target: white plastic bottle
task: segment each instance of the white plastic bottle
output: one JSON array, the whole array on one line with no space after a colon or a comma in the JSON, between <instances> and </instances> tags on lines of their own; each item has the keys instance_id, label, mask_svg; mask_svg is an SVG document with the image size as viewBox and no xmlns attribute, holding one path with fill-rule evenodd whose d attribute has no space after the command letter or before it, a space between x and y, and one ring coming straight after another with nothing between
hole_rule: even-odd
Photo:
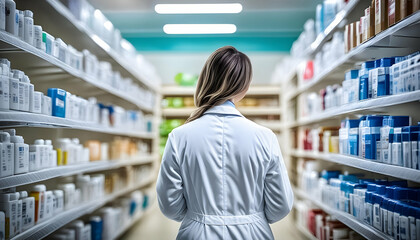
<instances>
[{"instance_id":1,"label":"white plastic bottle","mask_svg":"<svg viewBox=\"0 0 420 240\"><path fill-rule=\"evenodd\" d=\"M5 4L5 0L0 0L0 30L5 31L6 29L6 15Z\"/></svg>"},{"instance_id":2,"label":"white plastic bottle","mask_svg":"<svg viewBox=\"0 0 420 240\"><path fill-rule=\"evenodd\" d=\"M33 43L32 43L34 47L36 47L38 49L42 49L42 34L43 30L42 32L42 27L38 25L34 25L34 32Z\"/></svg>"},{"instance_id":3,"label":"white plastic bottle","mask_svg":"<svg viewBox=\"0 0 420 240\"><path fill-rule=\"evenodd\" d=\"M12 238L15 234L17 229L16 230L17 220L17 211L18 197L18 193L6 193L0 195L0 211L3 211L5 214L5 219L7 223L8 221L8 227L6 227L6 231L5 238L6 239Z\"/></svg>"},{"instance_id":4,"label":"white plastic bottle","mask_svg":"<svg viewBox=\"0 0 420 240\"><path fill-rule=\"evenodd\" d=\"M25 173L29 171L29 145L24 143L24 140L22 136L17 136L16 134L16 130L14 129L7 129L3 131L10 133L10 141L14 144L14 174L20 174Z\"/></svg>"},{"instance_id":5,"label":"white plastic bottle","mask_svg":"<svg viewBox=\"0 0 420 240\"><path fill-rule=\"evenodd\" d=\"M55 190L53 191L54 197L54 214L56 214L61 213L64 209L64 194L63 190Z\"/></svg>"},{"instance_id":6,"label":"white plastic bottle","mask_svg":"<svg viewBox=\"0 0 420 240\"><path fill-rule=\"evenodd\" d=\"M52 101L50 97L48 96L43 95L42 100L42 114L50 116L52 115Z\"/></svg>"},{"instance_id":7,"label":"white plastic bottle","mask_svg":"<svg viewBox=\"0 0 420 240\"><path fill-rule=\"evenodd\" d=\"M19 18L18 13L16 10L16 3L12 0L6 0L5 4L6 20L6 31L16 36L17 38L18 34L18 27L19 21L18 23Z\"/></svg>"},{"instance_id":8,"label":"white plastic bottle","mask_svg":"<svg viewBox=\"0 0 420 240\"><path fill-rule=\"evenodd\" d=\"M33 45L34 33L34 27L33 12L29 10L25 10L24 13L24 41L30 44L31 45Z\"/></svg>"},{"instance_id":9,"label":"white plastic bottle","mask_svg":"<svg viewBox=\"0 0 420 240\"><path fill-rule=\"evenodd\" d=\"M15 69L12 70L13 76L18 82L18 109L16 110L20 110L23 111L24 105L24 101L25 101L24 97L25 85L22 79L23 79L24 74L22 71Z\"/></svg>"},{"instance_id":10,"label":"white plastic bottle","mask_svg":"<svg viewBox=\"0 0 420 240\"><path fill-rule=\"evenodd\" d=\"M9 90L10 86L9 79L9 74L10 70L7 64L1 63L0 65L1 69L0 70L0 109L7 109L7 111L10 107L9 98Z\"/></svg>"},{"instance_id":11,"label":"white plastic bottle","mask_svg":"<svg viewBox=\"0 0 420 240\"><path fill-rule=\"evenodd\" d=\"M34 197L28 197L28 193L25 191L21 191L20 193L19 191L20 197L22 201L22 231L24 231L34 226L35 208L35 201Z\"/></svg>"},{"instance_id":12,"label":"white plastic bottle","mask_svg":"<svg viewBox=\"0 0 420 240\"><path fill-rule=\"evenodd\" d=\"M13 175L14 173L14 147L13 143L10 142L10 134L6 132L0 132L1 153L0 160L1 165L0 170L0 177L4 177Z\"/></svg>"},{"instance_id":13,"label":"white plastic bottle","mask_svg":"<svg viewBox=\"0 0 420 240\"><path fill-rule=\"evenodd\" d=\"M11 73L9 75L9 108L12 110L19 110L19 79L14 77L14 75L15 74Z\"/></svg>"},{"instance_id":14,"label":"white plastic bottle","mask_svg":"<svg viewBox=\"0 0 420 240\"><path fill-rule=\"evenodd\" d=\"M47 147L49 155L49 162L48 166L51 167L56 167L57 165L57 152L54 148L53 150L52 141L50 140L45 140L45 144Z\"/></svg>"},{"instance_id":15,"label":"white plastic bottle","mask_svg":"<svg viewBox=\"0 0 420 240\"><path fill-rule=\"evenodd\" d=\"M15 195L16 196L18 200L17 201L17 210L16 227L16 231L15 233L16 235L22 232L22 199L20 199L20 195L19 192L16 192Z\"/></svg>"},{"instance_id":16,"label":"white plastic bottle","mask_svg":"<svg viewBox=\"0 0 420 240\"><path fill-rule=\"evenodd\" d=\"M16 10L16 11L18 14L18 35L19 39L24 40L24 12L20 10Z\"/></svg>"},{"instance_id":17,"label":"white plastic bottle","mask_svg":"<svg viewBox=\"0 0 420 240\"><path fill-rule=\"evenodd\" d=\"M54 203L53 198L54 200L54 195L52 191L46 191L45 200L45 219L49 219L49 218L53 217L54 212Z\"/></svg>"},{"instance_id":18,"label":"white plastic bottle","mask_svg":"<svg viewBox=\"0 0 420 240\"><path fill-rule=\"evenodd\" d=\"M35 140L34 144L29 147L30 152L29 171L36 171L41 169L42 163L41 165L42 162L45 157L44 148L44 140L40 139L36 139L38 140Z\"/></svg>"},{"instance_id":19,"label":"white plastic bottle","mask_svg":"<svg viewBox=\"0 0 420 240\"><path fill-rule=\"evenodd\" d=\"M30 105L31 108L31 106L34 108L30 109L30 112L41 114L42 112L42 106L43 96L44 96L42 92L34 91L33 100L33 105Z\"/></svg>"},{"instance_id":20,"label":"white plastic bottle","mask_svg":"<svg viewBox=\"0 0 420 240\"><path fill-rule=\"evenodd\" d=\"M24 94L27 96L25 103L24 101L25 108L25 111L29 111L33 110L34 106L33 107L34 101L34 86L30 81L29 77L26 75L24 75L23 80L26 85L27 83L28 88L28 92Z\"/></svg>"}]
</instances>

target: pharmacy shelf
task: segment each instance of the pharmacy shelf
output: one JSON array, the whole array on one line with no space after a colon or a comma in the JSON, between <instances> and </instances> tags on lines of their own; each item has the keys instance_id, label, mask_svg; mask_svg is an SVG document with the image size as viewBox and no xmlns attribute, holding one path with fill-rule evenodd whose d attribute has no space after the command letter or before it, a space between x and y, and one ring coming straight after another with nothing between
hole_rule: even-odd
<instances>
[{"instance_id":1,"label":"pharmacy shelf","mask_svg":"<svg viewBox=\"0 0 420 240\"><path fill-rule=\"evenodd\" d=\"M298 224L296 224L296 227L307 239L312 240L319 240L313 235L311 235L313 234L308 231L310 230L308 230L304 227Z\"/></svg>"},{"instance_id":2,"label":"pharmacy shelf","mask_svg":"<svg viewBox=\"0 0 420 240\"><path fill-rule=\"evenodd\" d=\"M352 68L358 62L393 56L399 56L409 54L419 50L418 45L420 34L418 30L420 26L420 11L417 12L378 34L369 40L353 49L349 52L330 64L309 82L300 86L294 91L288 94L285 98L289 100L306 91L312 90L321 83L326 84L326 80L333 80L337 83L336 79L344 80L344 72Z\"/></svg>"},{"instance_id":3,"label":"pharmacy shelf","mask_svg":"<svg viewBox=\"0 0 420 240\"><path fill-rule=\"evenodd\" d=\"M328 206L317 200L312 196L307 195L304 191L295 187L294 190L295 195L301 198L309 201L316 205L329 214L335 217L336 219L366 238L369 239L378 239L389 240L393 239L393 238L379 231L373 227L361 222L357 220L351 215L347 213L333 209Z\"/></svg>"},{"instance_id":4,"label":"pharmacy shelf","mask_svg":"<svg viewBox=\"0 0 420 240\"><path fill-rule=\"evenodd\" d=\"M344 27L344 25L347 21L347 18L351 15L355 13L355 10L357 6L363 3L363 1L359 0L353 0L348 2L348 3L341 11L337 13L334 19L330 24L330 25L326 27L324 31L318 35L314 42L310 45L310 55L314 56L319 50L321 50L323 45L329 40L330 40L333 34ZM368 6L368 1L366 5L365 7Z\"/></svg>"},{"instance_id":5,"label":"pharmacy shelf","mask_svg":"<svg viewBox=\"0 0 420 240\"><path fill-rule=\"evenodd\" d=\"M420 183L420 170L413 169L404 167L386 164L364 159L362 158L349 155L338 154L328 153L319 153L308 151L300 151L295 149L291 153L291 155L296 157L303 158L317 159L336 163L376 173L394 177L396 178L403 179L415 182Z\"/></svg>"},{"instance_id":6,"label":"pharmacy shelf","mask_svg":"<svg viewBox=\"0 0 420 240\"><path fill-rule=\"evenodd\" d=\"M193 96L195 92L196 88L195 86L191 87L192 86L184 86L168 85L164 85L161 90L161 94L164 96ZM272 96L279 95L281 90L279 86L274 85L270 86L271 85L253 85L255 86L250 86L249 90L246 95L247 96Z\"/></svg>"},{"instance_id":7,"label":"pharmacy shelf","mask_svg":"<svg viewBox=\"0 0 420 240\"><path fill-rule=\"evenodd\" d=\"M149 203L149 205L145 211L139 213L130 220L130 222L120 229L118 233L117 233L113 239L118 239L129 229L136 223L140 220L146 215L153 209L151 205Z\"/></svg>"},{"instance_id":8,"label":"pharmacy shelf","mask_svg":"<svg viewBox=\"0 0 420 240\"><path fill-rule=\"evenodd\" d=\"M118 100L117 103L124 104L128 107L137 107L142 110L148 112L153 112L153 108L146 105L134 97L128 96L121 91L116 89L89 76L83 72L72 67L52 56L40 50L5 31L0 31L0 51L3 57L9 59L13 68L19 69L25 72L31 78L39 80L34 82L36 88L37 86L44 83L41 81L46 79L46 75L50 79L47 84L50 86L66 86L73 88L77 85L77 89L82 89L78 91L78 95L92 96L92 92L97 92L96 95L109 94L113 96L112 100ZM70 79L67 81L62 81L64 77ZM67 87L64 89L71 92ZM76 79L81 80L80 82L75 81ZM91 90L93 86L94 91ZM86 92L86 94L81 93Z\"/></svg>"},{"instance_id":9,"label":"pharmacy shelf","mask_svg":"<svg viewBox=\"0 0 420 240\"><path fill-rule=\"evenodd\" d=\"M56 37L61 37L63 41L79 50L87 49L101 60L109 61L113 65L113 69L120 71L123 76L136 79L144 86L156 92L159 88L156 83L154 83L147 79L144 73L134 66L136 65L131 61L118 53L114 50L110 46L83 23L74 17L74 16L64 4L58 0L45 0L36 3L32 1L25 1L19 2L19 7L25 9L30 9L35 13L34 16L35 22L41 25L45 31Z\"/></svg>"},{"instance_id":10,"label":"pharmacy shelf","mask_svg":"<svg viewBox=\"0 0 420 240\"><path fill-rule=\"evenodd\" d=\"M274 131L282 131L284 128L283 124L280 121L276 120L255 120L256 123L260 125L268 128Z\"/></svg>"},{"instance_id":11,"label":"pharmacy shelf","mask_svg":"<svg viewBox=\"0 0 420 240\"><path fill-rule=\"evenodd\" d=\"M238 107L239 112L246 116L253 116L274 115L278 115L282 114L279 112L281 112L280 108L274 107ZM162 115L165 117L189 117L191 113L196 109L192 108L188 107L190 108L170 108L162 109Z\"/></svg>"},{"instance_id":12,"label":"pharmacy shelf","mask_svg":"<svg viewBox=\"0 0 420 240\"><path fill-rule=\"evenodd\" d=\"M140 188L144 187L153 182L154 178L149 178L142 182L112 194L108 195L101 199L98 199L94 202L84 204L76 206L70 209L56 215L52 218L35 225L35 226L16 236L12 238L12 240L29 239L42 239L58 229L75 220L85 215L89 214L103 206L108 203L123 195L127 194Z\"/></svg>"},{"instance_id":13,"label":"pharmacy shelf","mask_svg":"<svg viewBox=\"0 0 420 240\"><path fill-rule=\"evenodd\" d=\"M384 108L398 106L403 104L414 103L416 108L420 107L420 90L417 91L405 93L397 95L393 95L370 99L348 104L338 107L327 110L313 116L305 117L293 123L285 125L289 128L292 128L314 124L334 118L340 117L344 115L349 114L366 113L366 111L379 112L384 112Z\"/></svg>"},{"instance_id":14,"label":"pharmacy shelf","mask_svg":"<svg viewBox=\"0 0 420 240\"><path fill-rule=\"evenodd\" d=\"M92 162L81 164L74 165L60 166L53 168L45 169L33 172L22 174L1 178L0 185L0 189L15 187L34 183L44 181L50 179L67 176L86 173L91 172L96 172L100 171L116 169L127 166L139 165L143 164L147 164L151 163L159 157L156 155L145 155L134 159L126 160L113 160Z\"/></svg>"},{"instance_id":15,"label":"pharmacy shelf","mask_svg":"<svg viewBox=\"0 0 420 240\"><path fill-rule=\"evenodd\" d=\"M93 132L109 134L147 139L151 139L155 138L155 133L132 131L134 130L116 129L111 127L107 127L92 123L75 120L68 119L45 115L25 112L14 111L8 110L10 111L0 111L0 118L1 128L20 127L28 127L51 128L58 128L75 129L88 131Z\"/></svg>"}]
</instances>

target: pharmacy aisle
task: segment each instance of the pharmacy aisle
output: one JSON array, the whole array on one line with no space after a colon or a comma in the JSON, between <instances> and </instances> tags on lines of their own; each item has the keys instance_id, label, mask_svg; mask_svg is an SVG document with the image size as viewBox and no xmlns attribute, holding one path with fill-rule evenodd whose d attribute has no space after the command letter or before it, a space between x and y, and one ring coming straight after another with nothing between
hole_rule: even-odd
<instances>
[{"instance_id":1,"label":"pharmacy aisle","mask_svg":"<svg viewBox=\"0 0 420 240\"><path fill-rule=\"evenodd\" d=\"M291 165L291 178L294 184L295 200L295 220L299 230L312 239L334 239L338 236L353 239L420 239L420 191L419 142L420 130L420 94L419 61L420 15L418 1L363 1L351 1L331 19L324 16L331 9L330 1L324 1L317 9L316 22L308 21L303 32L292 47L291 62L281 68L292 68L282 88L294 89L283 96L284 133L290 141L282 143Z\"/></svg>"},{"instance_id":2,"label":"pharmacy aisle","mask_svg":"<svg viewBox=\"0 0 420 240\"><path fill-rule=\"evenodd\" d=\"M77 239L88 239L92 236L101 235L116 238L143 216L155 199L153 184L157 173L159 156L158 147L159 94L157 84L158 78L150 64L140 62L132 45L129 49L120 47L123 40L117 29L107 32L97 28L107 20L90 17L101 12L89 5L89 19L83 19L71 5L56 1L8 1L1 1L0 34L1 69L0 88L0 146L1 150L0 187L0 239L41 239L46 237L60 239L77 234ZM145 69L141 74L127 62L133 62Z\"/></svg>"},{"instance_id":3,"label":"pharmacy aisle","mask_svg":"<svg viewBox=\"0 0 420 240\"><path fill-rule=\"evenodd\" d=\"M238 225L235 219L252 227L258 221L281 218L286 209L293 209L285 218L270 225L275 239L306 239L337 240L379 239L420 240L420 0L280 0L265 1L253 0L222 1L190 0L175 1L155 0L41 0L0 0L0 240L25 239L91 240L136 239L176 239L181 223L166 218L158 207L157 179L165 147L174 145L174 129L183 126L190 115L197 109L194 96L203 65L213 70L205 75L212 92L208 92L206 102L224 102L220 112L212 112L224 123L209 130L222 129L221 160L204 155L203 159L182 157L196 162L182 166L200 165L200 174L180 171L180 160L160 175L172 179L161 185L175 184L181 178L182 198L166 197L168 201L188 198L187 189L207 196L198 205L214 205L215 213L222 209L223 216L212 216L205 206L194 212L191 200L187 220L197 224L212 225ZM242 115L255 123L231 134L226 128L236 128L235 116ZM224 45L224 56L234 56L234 60L205 61ZM201 131L193 130L196 142L203 140L206 150L216 147ZM277 158L275 138L279 141L284 164L273 164ZM178 145L192 153L198 148L190 140ZM251 189L258 197L244 194L243 207L236 198ZM193 175L206 178L202 187L197 181L186 181ZM217 183L223 193L212 199L212 189ZM283 177L287 170L295 198L292 207L292 191ZM252 79L247 59L237 50L246 54L252 66ZM235 147L250 139L253 145ZM247 149L256 152L256 158L246 154ZM257 210L250 206L259 199ZM229 204L239 211L226 209ZM222 90L234 81L235 86ZM254 127L259 134L250 135Z\"/></svg>"}]
</instances>

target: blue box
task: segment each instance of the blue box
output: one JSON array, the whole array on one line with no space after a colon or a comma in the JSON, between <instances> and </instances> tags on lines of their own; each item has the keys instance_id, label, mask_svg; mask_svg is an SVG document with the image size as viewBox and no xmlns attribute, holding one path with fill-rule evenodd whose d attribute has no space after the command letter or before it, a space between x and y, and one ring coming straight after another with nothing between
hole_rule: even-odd
<instances>
[{"instance_id":1,"label":"blue box","mask_svg":"<svg viewBox=\"0 0 420 240\"><path fill-rule=\"evenodd\" d=\"M65 118L66 100L66 91L58 88L49 88L48 91L48 96L51 97L52 105L52 116L61 117L61 118Z\"/></svg>"}]
</instances>

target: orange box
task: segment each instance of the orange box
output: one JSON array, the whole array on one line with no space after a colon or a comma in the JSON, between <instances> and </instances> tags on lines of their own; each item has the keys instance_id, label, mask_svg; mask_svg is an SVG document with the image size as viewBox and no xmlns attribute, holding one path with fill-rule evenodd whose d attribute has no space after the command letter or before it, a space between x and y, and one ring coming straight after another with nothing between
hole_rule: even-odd
<instances>
[{"instance_id":1,"label":"orange box","mask_svg":"<svg viewBox=\"0 0 420 240\"><path fill-rule=\"evenodd\" d=\"M97 161L101 160L101 144L99 141L95 140L90 140L84 143L85 147L89 149L89 157L90 161Z\"/></svg>"},{"instance_id":2,"label":"orange box","mask_svg":"<svg viewBox=\"0 0 420 240\"><path fill-rule=\"evenodd\" d=\"M387 4L387 0L375 0L375 34L377 34L386 29L388 26L387 19L388 21L387 15L388 9Z\"/></svg>"}]
</instances>

